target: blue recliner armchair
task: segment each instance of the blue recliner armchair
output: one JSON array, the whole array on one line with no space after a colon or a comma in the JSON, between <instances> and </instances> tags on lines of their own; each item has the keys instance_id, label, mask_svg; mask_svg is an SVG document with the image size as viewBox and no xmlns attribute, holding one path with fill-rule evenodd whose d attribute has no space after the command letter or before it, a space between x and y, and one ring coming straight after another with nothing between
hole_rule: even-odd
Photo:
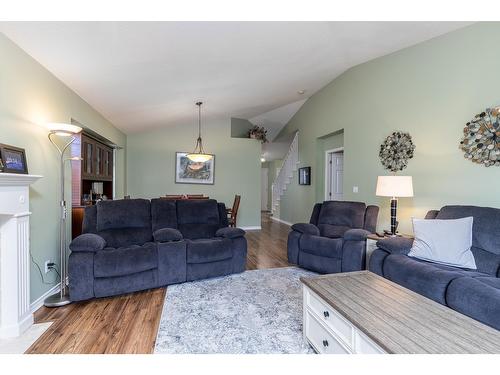
<instances>
[{"instance_id":1,"label":"blue recliner armchair","mask_svg":"<svg viewBox=\"0 0 500 375\"><path fill-rule=\"evenodd\" d=\"M390 238L377 241L378 248L371 254L369 268L373 272L433 300L495 328L500 330L500 209L471 206L446 206L437 211L433 210L428 212L426 219L455 219L473 216L473 242L471 250L475 259L477 270L463 269L424 261L408 256L413 243L413 239L401 238Z\"/></svg>"},{"instance_id":2,"label":"blue recliner armchair","mask_svg":"<svg viewBox=\"0 0 500 375\"><path fill-rule=\"evenodd\" d=\"M368 206L364 203L360 202L332 201L326 201L315 205L309 223L301 223L293 225L289 234L287 247L288 251L288 261L301 267L320 273L335 273L361 270L365 268L366 238L368 234L375 232L379 208L375 206Z\"/></svg>"},{"instance_id":3,"label":"blue recliner armchair","mask_svg":"<svg viewBox=\"0 0 500 375\"><path fill-rule=\"evenodd\" d=\"M161 199L126 199L128 200L103 201L94 206L86 208L83 223L83 234L74 239L70 245L71 252L68 265L70 299L76 301L121 294L189 281L241 272L246 269L247 243L242 229L228 227L225 205L214 200L182 200L176 201Z\"/></svg>"}]
</instances>

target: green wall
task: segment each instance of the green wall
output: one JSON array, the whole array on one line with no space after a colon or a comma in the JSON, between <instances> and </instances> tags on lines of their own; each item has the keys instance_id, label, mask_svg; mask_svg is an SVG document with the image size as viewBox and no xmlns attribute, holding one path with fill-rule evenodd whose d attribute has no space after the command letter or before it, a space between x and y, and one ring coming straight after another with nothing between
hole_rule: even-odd
<instances>
[{"instance_id":1,"label":"green wall","mask_svg":"<svg viewBox=\"0 0 500 375\"><path fill-rule=\"evenodd\" d=\"M231 138L231 123L229 119L217 122L203 122L203 144L206 152L215 154L215 185L175 184L175 151L190 151L194 148L197 135L196 123L169 127L165 129L127 135L127 192L133 197L140 197L151 198L167 194L198 194L202 193L225 203L227 207L232 205L235 194L240 194L242 198L238 215L238 226L247 227L255 227L260 226L260 194L261 164L260 159L261 145L259 141L246 138Z\"/></svg>"},{"instance_id":2,"label":"green wall","mask_svg":"<svg viewBox=\"0 0 500 375\"><path fill-rule=\"evenodd\" d=\"M379 228L389 227L389 200L374 195L377 176L390 174L381 167L378 157L379 145L394 130L410 131L416 145L415 156L402 174L413 176L415 198L400 198L399 217L402 231L411 232L410 217L423 217L428 209L434 209L446 204L467 204L500 207L500 168L494 167L486 168L466 160L458 147L464 124L485 108L500 104L500 76L499 72L500 50L495 47L500 39L500 23L479 23L360 65L347 71L309 99L281 132L280 138L299 129L299 144L300 166L312 166L313 173L318 170L317 151L317 138L344 129L344 199L379 204L381 208ZM300 187L294 182L282 201L280 216L282 220L293 222L308 220L313 204L321 200L320 186ZM352 193L352 186L359 186L359 194ZM313 185L324 183L313 178Z\"/></svg>"},{"instance_id":3,"label":"green wall","mask_svg":"<svg viewBox=\"0 0 500 375\"><path fill-rule=\"evenodd\" d=\"M59 265L58 244L59 198L57 193L59 188L59 158L57 150L50 143L47 138L48 131L44 125L48 122L70 122L72 118L102 135L120 146L125 146L126 137L82 99L0 32L0 142L20 147L25 149L30 173L45 176L30 187L30 208L31 212L30 250L34 259L43 267L45 260L52 260ZM31 263L31 301L36 300L57 283L54 272L44 275L48 284L43 284L38 271ZM117 151L116 166L116 195L122 197L125 190L125 151ZM70 183L70 171L68 165L66 185L68 198L71 194Z\"/></svg>"},{"instance_id":4,"label":"green wall","mask_svg":"<svg viewBox=\"0 0 500 375\"><path fill-rule=\"evenodd\" d=\"M262 163L261 167L264 168L268 168L268 209L271 210L272 200L272 184L274 181L277 175L277 169L282 167L282 160L273 160L271 161L267 161L263 163Z\"/></svg>"}]
</instances>

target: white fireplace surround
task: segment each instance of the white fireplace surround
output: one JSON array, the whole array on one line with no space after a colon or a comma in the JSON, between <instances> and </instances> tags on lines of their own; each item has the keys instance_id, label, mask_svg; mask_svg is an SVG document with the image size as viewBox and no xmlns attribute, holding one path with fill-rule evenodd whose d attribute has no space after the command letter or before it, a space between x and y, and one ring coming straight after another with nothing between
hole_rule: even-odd
<instances>
[{"instance_id":1,"label":"white fireplace surround","mask_svg":"<svg viewBox=\"0 0 500 375\"><path fill-rule=\"evenodd\" d=\"M33 315L30 309L30 260L29 251L30 247L29 236L30 231L29 186L43 176L35 175L4 173L0 173L0 338L17 337L33 324Z\"/></svg>"}]
</instances>

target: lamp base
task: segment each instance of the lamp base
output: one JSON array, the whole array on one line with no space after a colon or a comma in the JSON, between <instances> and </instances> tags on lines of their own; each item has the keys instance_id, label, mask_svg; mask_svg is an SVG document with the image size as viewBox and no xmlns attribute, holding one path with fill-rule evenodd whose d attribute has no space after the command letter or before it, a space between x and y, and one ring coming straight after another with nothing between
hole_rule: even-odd
<instances>
[{"instance_id":1,"label":"lamp base","mask_svg":"<svg viewBox=\"0 0 500 375\"><path fill-rule=\"evenodd\" d=\"M65 293L62 297L60 292L59 292L47 297L44 301L44 306L49 307L59 307L67 305L71 303L71 301L69 298L69 293Z\"/></svg>"}]
</instances>

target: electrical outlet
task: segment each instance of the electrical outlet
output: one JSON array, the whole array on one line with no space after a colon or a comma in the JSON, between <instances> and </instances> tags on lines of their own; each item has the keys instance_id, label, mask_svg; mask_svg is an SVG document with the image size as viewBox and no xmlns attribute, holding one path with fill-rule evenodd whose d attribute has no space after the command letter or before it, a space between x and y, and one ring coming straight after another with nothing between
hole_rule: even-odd
<instances>
[{"instance_id":1,"label":"electrical outlet","mask_svg":"<svg viewBox=\"0 0 500 375\"><path fill-rule=\"evenodd\" d=\"M353 193L358 193L359 191L358 186L353 186Z\"/></svg>"},{"instance_id":2,"label":"electrical outlet","mask_svg":"<svg viewBox=\"0 0 500 375\"><path fill-rule=\"evenodd\" d=\"M44 264L44 271L46 275L50 270L49 264L50 264L54 263L50 260L46 260Z\"/></svg>"}]
</instances>

